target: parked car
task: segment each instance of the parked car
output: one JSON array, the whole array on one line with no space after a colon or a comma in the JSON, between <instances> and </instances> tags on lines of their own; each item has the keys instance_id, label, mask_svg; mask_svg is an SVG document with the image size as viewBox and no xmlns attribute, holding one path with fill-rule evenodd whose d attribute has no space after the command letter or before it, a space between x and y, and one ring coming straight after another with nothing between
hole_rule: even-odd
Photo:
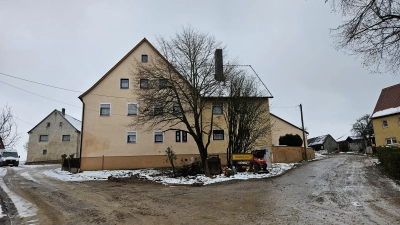
<instances>
[{"instance_id":1,"label":"parked car","mask_svg":"<svg viewBox=\"0 0 400 225\"><path fill-rule=\"evenodd\" d=\"M17 150L11 149L7 150L7 149L0 152L0 166L9 166L7 165L15 166L19 166L19 160L20 156L18 154Z\"/></svg>"}]
</instances>

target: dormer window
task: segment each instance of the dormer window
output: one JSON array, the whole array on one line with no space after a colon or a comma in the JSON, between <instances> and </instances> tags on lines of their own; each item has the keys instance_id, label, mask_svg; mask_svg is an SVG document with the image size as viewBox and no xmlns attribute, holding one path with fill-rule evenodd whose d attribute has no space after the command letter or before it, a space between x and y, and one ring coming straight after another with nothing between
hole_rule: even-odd
<instances>
[{"instance_id":1,"label":"dormer window","mask_svg":"<svg viewBox=\"0 0 400 225\"><path fill-rule=\"evenodd\" d=\"M147 63L148 61L148 55L144 54L141 56L141 62L143 63Z\"/></svg>"}]
</instances>

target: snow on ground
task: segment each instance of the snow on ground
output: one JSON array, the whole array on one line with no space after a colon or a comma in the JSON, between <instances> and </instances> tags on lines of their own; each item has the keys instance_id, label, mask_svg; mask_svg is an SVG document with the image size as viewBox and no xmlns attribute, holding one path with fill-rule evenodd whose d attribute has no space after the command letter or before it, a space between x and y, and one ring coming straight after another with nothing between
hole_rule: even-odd
<instances>
[{"instance_id":1,"label":"snow on ground","mask_svg":"<svg viewBox=\"0 0 400 225\"><path fill-rule=\"evenodd\" d=\"M319 153L315 153L315 158L312 160L317 160L322 159L328 156L320 154Z\"/></svg>"},{"instance_id":2,"label":"snow on ground","mask_svg":"<svg viewBox=\"0 0 400 225\"><path fill-rule=\"evenodd\" d=\"M46 175L55 179L66 181L77 181L100 180L107 180L110 175L116 178L128 177L135 175L141 178L167 185L172 184L179 184L190 185L196 183L201 183L205 185L220 182L232 180L244 180L256 178L264 178L277 176L295 167L296 163L285 164L287 163L276 163L269 169L269 173L259 173L259 174L251 172L240 172L232 176L228 177L222 174L214 176L210 178L203 175L192 176L175 178L171 178L162 174L162 171L153 169L127 170L119 170L87 171L81 173L73 174L66 171L61 171L58 167L58 169L47 170L43 172Z\"/></svg>"},{"instance_id":3,"label":"snow on ground","mask_svg":"<svg viewBox=\"0 0 400 225\"><path fill-rule=\"evenodd\" d=\"M0 186L3 190L3 191L7 193L8 197L11 199L15 206L18 211L19 216L23 217L27 217L36 215L37 209L33 204L20 197L10 190L4 182L2 178L6 175L7 171L8 170L4 168L0 168Z\"/></svg>"}]
</instances>

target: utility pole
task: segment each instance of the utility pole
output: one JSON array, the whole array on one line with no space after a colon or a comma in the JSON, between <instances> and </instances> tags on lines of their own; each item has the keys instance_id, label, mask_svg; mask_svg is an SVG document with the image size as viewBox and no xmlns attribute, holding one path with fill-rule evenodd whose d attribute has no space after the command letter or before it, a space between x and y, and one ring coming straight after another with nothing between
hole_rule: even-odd
<instances>
[{"instance_id":1,"label":"utility pole","mask_svg":"<svg viewBox=\"0 0 400 225\"><path fill-rule=\"evenodd\" d=\"M300 107L301 117L302 124L303 138L304 152L305 160L307 160L306 143L305 135L304 124L303 117L302 104L300 104L299 107Z\"/></svg>"}]
</instances>

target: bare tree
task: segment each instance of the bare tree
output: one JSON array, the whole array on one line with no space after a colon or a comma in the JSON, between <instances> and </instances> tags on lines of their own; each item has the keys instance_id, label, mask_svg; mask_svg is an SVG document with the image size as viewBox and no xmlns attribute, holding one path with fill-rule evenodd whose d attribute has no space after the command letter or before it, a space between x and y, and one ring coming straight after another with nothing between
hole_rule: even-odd
<instances>
[{"instance_id":1,"label":"bare tree","mask_svg":"<svg viewBox=\"0 0 400 225\"><path fill-rule=\"evenodd\" d=\"M254 150L255 146L267 145L267 141L265 138L271 131L270 121L267 119L269 114L268 106L269 108L268 100L264 92L258 89L257 78L249 76L240 70L235 70L229 78L228 91L229 95L226 99L227 105L227 109L224 113L224 115L228 129L229 142L228 145L229 153L245 153Z\"/></svg>"},{"instance_id":2,"label":"bare tree","mask_svg":"<svg viewBox=\"0 0 400 225\"><path fill-rule=\"evenodd\" d=\"M374 72L391 72L395 74L399 73L400 65L400 0L361 0L357 1L351 0L330 0L335 11L341 12L346 19L340 26L332 30L332 34L335 39L336 48L345 50L349 53L361 56L364 65L369 68Z\"/></svg>"},{"instance_id":3,"label":"bare tree","mask_svg":"<svg viewBox=\"0 0 400 225\"><path fill-rule=\"evenodd\" d=\"M134 68L131 72L134 79L138 79L140 89L134 91L138 96L140 104L140 112L137 120L133 121L131 125L143 125L149 128L161 128L165 131L172 130L179 130L178 125L184 125L185 129L194 140L198 148L202 160L203 166L207 156L207 150L210 143L210 138L212 133L213 121L212 115L208 124L201 123L204 118L203 112L211 107L204 98L212 96L217 97L221 95L221 82L214 79L215 68L214 61L214 53L217 48L221 48L221 43L216 41L215 38L205 33L200 32L190 27L185 27L181 33L177 33L174 37L169 40L162 37L157 39L158 45L158 50L162 56L156 55L149 58L149 62L145 63L134 61ZM223 74L230 74L236 67L226 67Z\"/></svg>"},{"instance_id":4,"label":"bare tree","mask_svg":"<svg viewBox=\"0 0 400 225\"><path fill-rule=\"evenodd\" d=\"M18 142L20 138L20 135L17 130L17 125L11 109L12 108L7 105L6 104L2 110L1 108L0 121L0 137L2 138L5 148L13 148Z\"/></svg>"},{"instance_id":5,"label":"bare tree","mask_svg":"<svg viewBox=\"0 0 400 225\"><path fill-rule=\"evenodd\" d=\"M372 123L370 121L370 115L368 114L366 114L358 118L354 124L352 124L352 128L351 131L353 134L354 135L358 137L362 137L371 132L373 133Z\"/></svg>"},{"instance_id":6,"label":"bare tree","mask_svg":"<svg viewBox=\"0 0 400 225\"><path fill-rule=\"evenodd\" d=\"M369 114L365 114L356 120L356 124L355 122L352 126L351 132L354 133L352 134L358 137L362 137L364 141L362 142L362 146L364 150L366 146L366 140L370 145L371 143L371 139L374 132L371 119Z\"/></svg>"}]
</instances>

